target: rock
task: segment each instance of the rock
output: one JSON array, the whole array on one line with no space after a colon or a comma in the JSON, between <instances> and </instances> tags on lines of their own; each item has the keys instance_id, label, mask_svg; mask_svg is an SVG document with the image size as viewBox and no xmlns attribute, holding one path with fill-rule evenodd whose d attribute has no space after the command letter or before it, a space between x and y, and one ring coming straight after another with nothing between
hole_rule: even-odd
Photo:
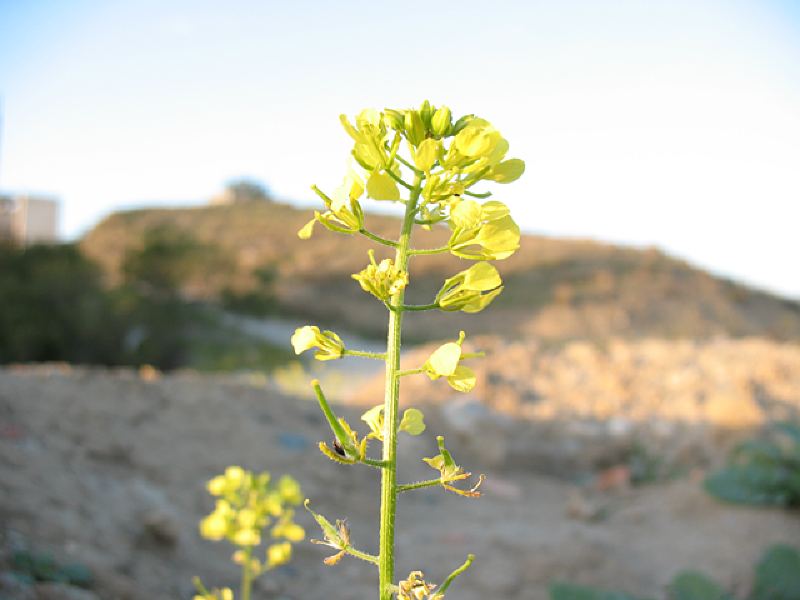
<instances>
[{"instance_id":1,"label":"rock","mask_svg":"<svg viewBox=\"0 0 800 600\"><path fill-rule=\"evenodd\" d=\"M152 484L142 479L133 481L131 492L132 505L145 538L153 541L162 546L171 547L176 546L179 540L179 530L177 512L163 491Z\"/></svg>"},{"instance_id":2,"label":"rock","mask_svg":"<svg viewBox=\"0 0 800 600\"><path fill-rule=\"evenodd\" d=\"M178 527L173 516L162 512L155 511L146 514L142 517L142 521L145 533L154 541L164 546L173 547L177 545L179 537Z\"/></svg>"}]
</instances>

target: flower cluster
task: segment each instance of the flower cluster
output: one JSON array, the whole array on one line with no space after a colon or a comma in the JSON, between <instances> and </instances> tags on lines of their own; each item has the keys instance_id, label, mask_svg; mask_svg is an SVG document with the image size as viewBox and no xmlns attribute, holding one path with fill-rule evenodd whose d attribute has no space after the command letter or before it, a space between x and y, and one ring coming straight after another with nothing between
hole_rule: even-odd
<instances>
[{"instance_id":1,"label":"flower cluster","mask_svg":"<svg viewBox=\"0 0 800 600\"><path fill-rule=\"evenodd\" d=\"M376 263L373 250L369 252L370 263L367 267L357 274L351 276L358 281L363 290L370 293L383 302L388 302L391 297L407 286L409 280L407 272L397 268L391 259L384 259L380 263Z\"/></svg>"},{"instance_id":2,"label":"flower cluster","mask_svg":"<svg viewBox=\"0 0 800 600\"><path fill-rule=\"evenodd\" d=\"M234 562L246 564L253 576L288 562L291 557L291 543L304 539L305 533L302 527L293 521L294 511L291 507L299 504L303 498L299 484L291 476L284 476L275 483L268 472L255 474L236 466L230 466L224 473L210 480L207 485L208 492L217 498L214 510L200 522L200 533L204 538L212 540L227 540L238 548L233 557ZM262 543L263 532L271 525L270 536L277 541L267 547L263 561L253 555L253 550Z\"/></svg>"}]
</instances>

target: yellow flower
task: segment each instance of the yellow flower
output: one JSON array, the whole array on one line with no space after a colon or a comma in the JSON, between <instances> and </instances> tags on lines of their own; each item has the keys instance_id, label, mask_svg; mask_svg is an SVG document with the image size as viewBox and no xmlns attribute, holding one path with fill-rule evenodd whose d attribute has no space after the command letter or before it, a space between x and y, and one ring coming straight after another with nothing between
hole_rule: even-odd
<instances>
[{"instance_id":1,"label":"yellow flower","mask_svg":"<svg viewBox=\"0 0 800 600\"><path fill-rule=\"evenodd\" d=\"M290 561L292 553L292 547L290 543L286 542L270 545L267 550L267 556L266 554L268 568L273 568L284 564Z\"/></svg>"},{"instance_id":2,"label":"yellow flower","mask_svg":"<svg viewBox=\"0 0 800 600\"><path fill-rule=\"evenodd\" d=\"M459 310L470 313L478 312L487 306L502 290L502 281L495 267L486 262L480 262L446 280L436 297L436 301L440 309L446 311L455 311Z\"/></svg>"},{"instance_id":3,"label":"yellow flower","mask_svg":"<svg viewBox=\"0 0 800 600\"><path fill-rule=\"evenodd\" d=\"M300 354L305 351L316 347L318 349L314 356L318 360L322 361L342 358L345 348L341 339L335 332L327 330L322 332L317 326L307 326L296 329L291 339L292 345L296 354Z\"/></svg>"},{"instance_id":4,"label":"yellow flower","mask_svg":"<svg viewBox=\"0 0 800 600\"><path fill-rule=\"evenodd\" d=\"M356 233L362 229L364 224L364 218L363 211L358 201L364 191L364 184L358 175L351 171L345 178L343 183L334 193L333 198L329 197L315 186L312 186L312 190L319 195L328 210L322 213L315 211L314 217L298 231L298 236L302 239L309 239L313 232L313 226L317 221L329 230L341 233L352 234Z\"/></svg>"},{"instance_id":5,"label":"yellow flower","mask_svg":"<svg viewBox=\"0 0 800 600\"><path fill-rule=\"evenodd\" d=\"M258 531L251 529L240 529L234 533L232 541L237 545L242 546L256 546L260 544L261 540L260 534Z\"/></svg>"},{"instance_id":6,"label":"yellow flower","mask_svg":"<svg viewBox=\"0 0 800 600\"><path fill-rule=\"evenodd\" d=\"M200 533L202 537L212 540L220 540L224 538L228 530L228 522L226 518L217 512L214 512L203 519L200 524Z\"/></svg>"},{"instance_id":7,"label":"yellow flower","mask_svg":"<svg viewBox=\"0 0 800 600\"><path fill-rule=\"evenodd\" d=\"M453 232L448 244L451 253L462 258L477 260L498 260L508 258L519 248L520 238L520 230L510 215L508 207L501 202L489 201L481 205L472 200L461 200L451 206L450 225Z\"/></svg>"},{"instance_id":8,"label":"yellow flower","mask_svg":"<svg viewBox=\"0 0 800 600\"><path fill-rule=\"evenodd\" d=\"M464 338L464 333L462 330L457 341L444 344L434 351L423 366L424 371L432 381L444 376L451 387L457 391L464 392L472 391L476 383L475 373L470 368L460 364L462 356L462 345Z\"/></svg>"}]
</instances>

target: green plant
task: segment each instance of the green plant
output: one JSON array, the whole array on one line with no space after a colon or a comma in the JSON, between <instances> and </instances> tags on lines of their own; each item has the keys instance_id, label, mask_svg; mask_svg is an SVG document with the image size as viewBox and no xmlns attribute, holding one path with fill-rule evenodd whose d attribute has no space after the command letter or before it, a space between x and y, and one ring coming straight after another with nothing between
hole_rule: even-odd
<instances>
[{"instance_id":1,"label":"green plant","mask_svg":"<svg viewBox=\"0 0 800 600\"><path fill-rule=\"evenodd\" d=\"M38 582L53 582L64 583L69 585L87 588L93 584L93 577L89 567L79 563L60 564L52 555L28 550L20 550L13 553L11 560L12 573L19 579L29 583Z\"/></svg>"},{"instance_id":2,"label":"green plant","mask_svg":"<svg viewBox=\"0 0 800 600\"><path fill-rule=\"evenodd\" d=\"M227 540L237 548L232 557L233 561L241 566L240 600L250 600L252 585L255 578L267 571L288 562L291 558L292 548L291 543L304 539L305 533L302 527L295 523L293 506L299 505L303 495L299 485L291 476L284 476L275 483L268 472L257 474L232 465L221 475L215 477L208 482L207 487L210 494L217 498L214 510L200 522L200 532L203 537L212 540ZM216 588L209 591L197 576L194 581L199 593L194 600L233 600L233 591L229 588ZM266 547L263 560L255 554L261 546L265 531L269 526L271 539L278 540Z\"/></svg>"},{"instance_id":3,"label":"green plant","mask_svg":"<svg viewBox=\"0 0 800 600\"><path fill-rule=\"evenodd\" d=\"M463 351L464 333L437 349L422 366L404 371L399 368L403 313L429 310L477 312L486 307L503 289L501 278L489 261L507 258L519 248L520 232L505 204L496 201L478 202L491 194L471 191L481 180L508 184L522 175L525 163L518 159L504 160L509 144L488 122L469 114L454 122L447 107L434 108L426 100L418 110L363 110L352 125L343 114L340 121L354 142L352 153L355 163L342 184L330 197L314 186L325 207L297 233L303 240L309 238L316 223L344 235L361 235L394 251L394 258L377 259L371 250L367 267L352 276L363 289L385 305L388 312L388 340L385 354L348 350L337 334L308 325L297 330L291 340L297 354L316 347L316 359L331 360L350 355L382 360L386 366L384 402L361 416L370 429L362 438L344 419L336 418L317 380L312 385L335 438L332 448L322 441L319 449L332 460L345 464L365 464L381 472L381 497L379 551L375 556L354 548L345 522L339 520L335 526L323 516L312 512L324 533L323 543L337 552L324 562L334 564L347 554L378 566L378 599L442 599L454 578L468 568L475 557L471 555L438 586L427 583L419 570L397 583L394 575L395 519L398 493L436 486L463 496L477 497L482 475L470 489L457 486L472 475L456 463L441 436L437 437L438 454L424 460L437 474L434 479L406 484L398 484L397 461L398 431L418 436L425 430L424 417L417 408L409 408L400 416L398 402L401 377L424 374L431 379L445 378L456 391L467 392L475 385L475 373L461 362L479 355ZM447 253L476 263L446 280L430 304L408 306L403 299L410 280L409 265L411 257ZM403 218L398 240L386 239L368 230L360 200L364 194L373 200L397 202L403 206ZM448 226L452 235L443 247L419 249L410 246L415 225L427 229L439 224ZM381 458L371 458L366 451L372 439L382 443Z\"/></svg>"},{"instance_id":4,"label":"green plant","mask_svg":"<svg viewBox=\"0 0 800 600\"><path fill-rule=\"evenodd\" d=\"M773 425L762 438L749 440L739 445L731 455L729 464L724 468L709 475L705 482L705 487L709 493L720 499L736 503L759 505L773 505L791 507L800 506L800 425L789 422L780 422Z\"/></svg>"},{"instance_id":5,"label":"green plant","mask_svg":"<svg viewBox=\"0 0 800 600\"><path fill-rule=\"evenodd\" d=\"M756 567L753 586L746 600L798 600L800 596L800 550L784 545L776 545L767 549ZM734 596L725 590L721 585L702 573L695 571L683 571L678 574L667 587L667 596L669 600L734 600ZM553 583L550 588L551 600L636 600L639 598L622 593L600 590L595 588L564 583Z\"/></svg>"}]
</instances>

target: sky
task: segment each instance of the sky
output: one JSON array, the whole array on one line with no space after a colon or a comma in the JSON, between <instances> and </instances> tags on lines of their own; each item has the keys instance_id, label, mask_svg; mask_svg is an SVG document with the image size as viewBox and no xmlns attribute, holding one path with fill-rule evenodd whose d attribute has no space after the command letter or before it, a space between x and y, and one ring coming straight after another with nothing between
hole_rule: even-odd
<instances>
[{"instance_id":1,"label":"sky","mask_svg":"<svg viewBox=\"0 0 800 600\"><path fill-rule=\"evenodd\" d=\"M199 204L220 191L228 180L246 175L264 182L276 197L304 206L314 205L310 184L333 190L346 172L350 142L337 121L340 113L353 115L366 107L416 107L423 99L450 106L455 114L475 113L492 122L510 142L510 155L526 160L527 172L517 183L494 188L494 198L508 203L524 231L659 248L718 274L800 300L800 111L800 0L607 0L411 2L190 0L87 1L0 0L0 192L53 194L61 200L61 233L68 239L77 238L110 212L124 208Z\"/></svg>"}]
</instances>

